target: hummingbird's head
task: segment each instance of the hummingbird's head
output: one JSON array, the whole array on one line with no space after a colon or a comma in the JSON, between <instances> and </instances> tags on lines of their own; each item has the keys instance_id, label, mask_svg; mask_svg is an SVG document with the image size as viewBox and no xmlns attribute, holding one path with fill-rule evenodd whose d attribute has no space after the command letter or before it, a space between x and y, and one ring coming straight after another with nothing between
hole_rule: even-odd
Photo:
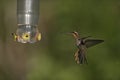
<instances>
[{"instance_id":1,"label":"hummingbird's head","mask_svg":"<svg viewBox=\"0 0 120 80\"><path fill-rule=\"evenodd\" d=\"M76 39L80 37L79 36L78 32L74 31L70 33L76 38Z\"/></svg>"}]
</instances>

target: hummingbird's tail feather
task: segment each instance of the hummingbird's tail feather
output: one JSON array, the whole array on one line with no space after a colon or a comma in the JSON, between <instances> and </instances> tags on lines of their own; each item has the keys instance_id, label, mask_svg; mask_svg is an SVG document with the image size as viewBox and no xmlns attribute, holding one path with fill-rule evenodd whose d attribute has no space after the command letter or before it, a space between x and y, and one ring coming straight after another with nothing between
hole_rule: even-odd
<instances>
[{"instance_id":1,"label":"hummingbird's tail feather","mask_svg":"<svg viewBox=\"0 0 120 80\"><path fill-rule=\"evenodd\" d=\"M86 64L84 63L88 64L87 59L85 53L83 53L80 49L79 51L79 48L75 54L75 61L79 64Z\"/></svg>"}]
</instances>

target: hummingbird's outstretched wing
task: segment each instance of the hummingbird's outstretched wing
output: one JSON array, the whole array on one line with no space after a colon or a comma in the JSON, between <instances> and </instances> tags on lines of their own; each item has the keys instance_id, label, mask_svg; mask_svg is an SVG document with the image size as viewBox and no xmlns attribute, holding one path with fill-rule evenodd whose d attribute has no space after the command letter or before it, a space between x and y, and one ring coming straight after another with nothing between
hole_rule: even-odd
<instances>
[{"instance_id":1,"label":"hummingbird's outstretched wing","mask_svg":"<svg viewBox=\"0 0 120 80\"><path fill-rule=\"evenodd\" d=\"M87 48L91 47L97 44L104 42L104 40L91 39L87 39L86 41L85 39L85 44Z\"/></svg>"}]
</instances>

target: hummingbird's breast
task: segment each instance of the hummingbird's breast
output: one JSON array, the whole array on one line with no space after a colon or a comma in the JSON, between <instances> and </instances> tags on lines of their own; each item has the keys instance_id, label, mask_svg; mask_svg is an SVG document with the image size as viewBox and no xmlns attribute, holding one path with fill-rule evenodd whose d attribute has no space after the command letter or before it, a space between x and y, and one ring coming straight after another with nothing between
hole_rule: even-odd
<instances>
[{"instance_id":1,"label":"hummingbird's breast","mask_svg":"<svg viewBox=\"0 0 120 80\"><path fill-rule=\"evenodd\" d=\"M81 40L79 39L76 40L76 45L79 47L81 44Z\"/></svg>"}]
</instances>

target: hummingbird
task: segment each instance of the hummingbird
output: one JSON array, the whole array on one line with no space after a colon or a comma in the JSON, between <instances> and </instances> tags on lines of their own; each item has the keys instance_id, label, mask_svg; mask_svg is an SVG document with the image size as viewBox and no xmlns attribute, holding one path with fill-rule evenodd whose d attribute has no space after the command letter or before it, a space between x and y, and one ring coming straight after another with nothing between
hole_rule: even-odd
<instances>
[{"instance_id":1,"label":"hummingbird","mask_svg":"<svg viewBox=\"0 0 120 80\"><path fill-rule=\"evenodd\" d=\"M71 33L74 37L76 41L76 45L78 49L74 55L75 56L75 60L77 63L78 64L88 64L87 60L86 53L87 48L91 47L97 44L104 42L104 40L94 39L87 39L92 36L83 37L81 38L78 33L79 32L73 31L75 32L71 32Z\"/></svg>"}]
</instances>

